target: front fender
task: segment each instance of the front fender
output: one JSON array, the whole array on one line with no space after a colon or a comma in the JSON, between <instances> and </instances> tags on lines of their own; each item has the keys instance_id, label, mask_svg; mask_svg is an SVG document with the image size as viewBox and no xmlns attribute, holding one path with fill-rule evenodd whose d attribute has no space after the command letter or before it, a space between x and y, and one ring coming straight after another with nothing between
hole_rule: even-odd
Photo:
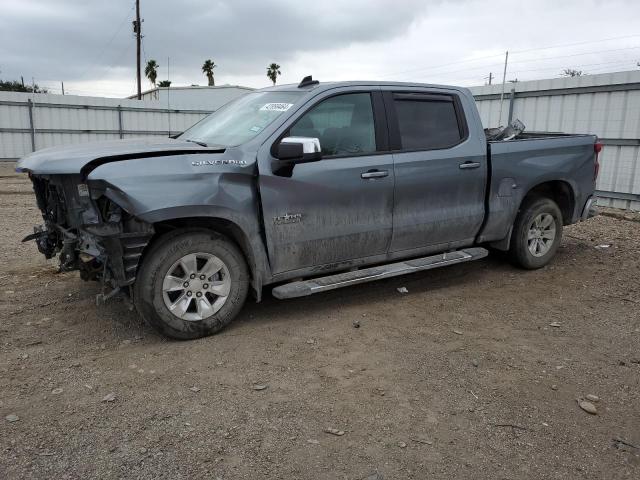
<instances>
[{"instance_id":1,"label":"front fender","mask_svg":"<svg viewBox=\"0 0 640 480\"><path fill-rule=\"evenodd\" d=\"M154 158L152 163L137 159L101 165L91 172L88 178L90 188L93 184L108 198L132 215L147 223L154 224L181 219L223 220L235 226L235 230L240 231L245 245L241 245L245 251L248 247L253 276L262 285L269 277L268 259L261 238L259 202L256 186L255 163L222 163L214 161L228 155L213 155L210 162L202 162L204 155L198 155L197 161L189 155L171 157Z\"/></svg>"}]
</instances>

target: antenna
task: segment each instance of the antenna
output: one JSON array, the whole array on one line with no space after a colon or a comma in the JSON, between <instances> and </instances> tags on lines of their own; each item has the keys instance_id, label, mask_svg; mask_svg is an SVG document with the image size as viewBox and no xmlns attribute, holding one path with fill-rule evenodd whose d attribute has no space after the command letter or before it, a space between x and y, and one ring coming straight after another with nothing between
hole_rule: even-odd
<instances>
[{"instance_id":1,"label":"antenna","mask_svg":"<svg viewBox=\"0 0 640 480\"><path fill-rule=\"evenodd\" d=\"M319 81L313 79L311 75L307 76L305 76L299 84L297 88L301 88L305 87L319 84Z\"/></svg>"}]
</instances>

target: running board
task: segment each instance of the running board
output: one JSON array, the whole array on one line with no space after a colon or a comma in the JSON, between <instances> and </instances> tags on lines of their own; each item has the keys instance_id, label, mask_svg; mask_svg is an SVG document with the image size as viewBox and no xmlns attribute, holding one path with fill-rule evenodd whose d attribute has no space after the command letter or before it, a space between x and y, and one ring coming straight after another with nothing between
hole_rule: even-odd
<instances>
[{"instance_id":1,"label":"running board","mask_svg":"<svg viewBox=\"0 0 640 480\"><path fill-rule=\"evenodd\" d=\"M488 251L483 248L469 248L461 250L379 266L322 277L301 281L293 282L276 287L272 290L272 294L279 299L295 298L366 282L393 277L425 270L481 259L488 255Z\"/></svg>"}]
</instances>

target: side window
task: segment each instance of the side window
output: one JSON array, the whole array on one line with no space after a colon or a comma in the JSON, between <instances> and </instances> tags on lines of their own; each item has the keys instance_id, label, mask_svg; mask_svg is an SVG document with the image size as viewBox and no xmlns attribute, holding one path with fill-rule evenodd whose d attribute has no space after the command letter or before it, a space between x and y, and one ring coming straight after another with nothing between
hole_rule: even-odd
<instances>
[{"instance_id":1,"label":"side window","mask_svg":"<svg viewBox=\"0 0 640 480\"><path fill-rule=\"evenodd\" d=\"M370 93L355 93L341 95L329 98L315 106L301 117L289 131L289 136L315 137L320 140L323 155L329 156L362 154L376 152L376 145L373 110Z\"/></svg>"},{"instance_id":2,"label":"side window","mask_svg":"<svg viewBox=\"0 0 640 480\"><path fill-rule=\"evenodd\" d=\"M444 95L440 99L435 95L424 96L422 100L419 95L404 95L400 94L394 96L394 103L397 117L402 149L407 150L423 150L447 148L460 142L464 135L459 123L453 97Z\"/></svg>"}]
</instances>

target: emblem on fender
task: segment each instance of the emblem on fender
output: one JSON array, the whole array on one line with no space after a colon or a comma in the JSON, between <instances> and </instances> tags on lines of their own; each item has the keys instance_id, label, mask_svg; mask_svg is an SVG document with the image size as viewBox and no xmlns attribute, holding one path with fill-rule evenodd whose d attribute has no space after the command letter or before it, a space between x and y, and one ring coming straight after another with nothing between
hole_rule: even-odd
<instances>
[{"instance_id":1,"label":"emblem on fender","mask_svg":"<svg viewBox=\"0 0 640 480\"><path fill-rule=\"evenodd\" d=\"M225 165L247 165L247 161L243 160L223 159L215 159L217 160L212 160L192 161L192 166L205 166L212 165L210 166Z\"/></svg>"},{"instance_id":2,"label":"emblem on fender","mask_svg":"<svg viewBox=\"0 0 640 480\"><path fill-rule=\"evenodd\" d=\"M280 216L278 216L274 217L274 224L277 225L289 224L296 223L300 223L302 220L302 214L298 213L296 214L287 214Z\"/></svg>"}]
</instances>

